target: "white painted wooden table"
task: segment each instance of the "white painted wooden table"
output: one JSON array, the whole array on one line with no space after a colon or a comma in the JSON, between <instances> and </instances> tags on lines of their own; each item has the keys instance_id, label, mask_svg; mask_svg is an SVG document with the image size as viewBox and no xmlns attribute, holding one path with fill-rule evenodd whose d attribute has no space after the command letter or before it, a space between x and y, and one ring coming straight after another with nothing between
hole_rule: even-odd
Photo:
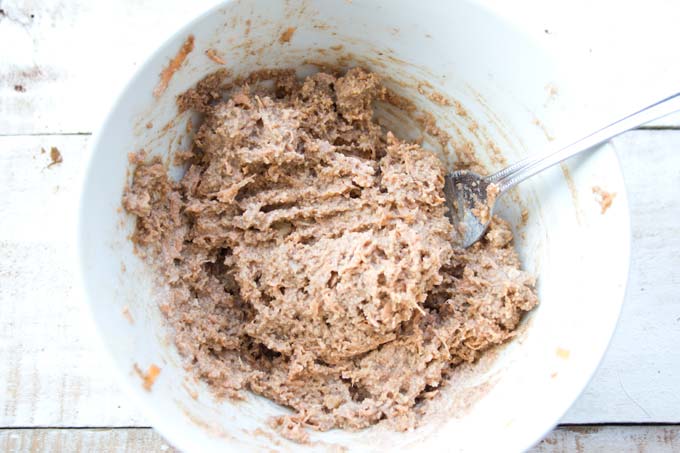
<instances>
[{"instance_id":1,"label":"white painted wooden table","mask_svg":"<svg viewBox=\"0 0 680 453\"><path fill-rule=\"evenodd\" d=\"M0 451L165 451L171 449L121 393L114 381L100 370L81 302L75 299L73 270L64 263L71 250L77 191L75 184L92 131L111 99L142 59L179 25L213 4L216 0L89 1L85 0L0 0L0 269L0 434ZM629 192L633 236L631 273L621 319L611 347L591 384L562 420L562 425L533 449L538 452L583 451L680 451L680 140L679 115L672 116L615 139ZM659 1L631 4L597 2L483 1L550 45L553 37L569 34L577 22L579 33L571 44L593 53L599 61L609 59L613 84L620 83L619 97L628 98L680 86L680 60L678 53L680 11L675 2ZM49 168L49 149L54 146L62 152L64 161ZM616 7L616 21L604 21Z\"/></svg>"}]
</instances>

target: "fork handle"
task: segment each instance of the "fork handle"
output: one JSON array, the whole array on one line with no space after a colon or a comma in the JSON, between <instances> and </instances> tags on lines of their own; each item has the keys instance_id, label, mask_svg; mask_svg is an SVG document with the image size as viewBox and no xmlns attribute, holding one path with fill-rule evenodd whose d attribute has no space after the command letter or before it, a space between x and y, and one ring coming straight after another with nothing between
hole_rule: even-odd
<instances>
[{"instance_id":1,"label":"fork handle","mask_svg":"<svg viewBox=\"0 0 680 453\"><path fill-rule=\"evenodd\" d=\"M680 93L676 93L598 130L575 142L556 151L552 150L544 154L527 158L485 178L489 182L497 185L501 194L528 178L575 155L590 149L626 131L676 111L680 110Z\"/></svg>"}]
</instances>

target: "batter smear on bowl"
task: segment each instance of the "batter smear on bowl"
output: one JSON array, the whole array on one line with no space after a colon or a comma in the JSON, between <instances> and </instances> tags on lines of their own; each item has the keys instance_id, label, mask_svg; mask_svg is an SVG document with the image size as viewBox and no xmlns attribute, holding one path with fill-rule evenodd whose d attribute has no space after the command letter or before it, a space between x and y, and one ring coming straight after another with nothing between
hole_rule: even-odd
<instances>
[{"instance_id":1,"label":"batter smear on bowl","mask_svg":"<svg viewBox=\"0 0 680 453\"><path fill-rule=\"evenodd\" d=\"M521 270L508 223L495 217L484 239L466 250L457 247L445 212L443 191L445 168L436 155L416 145L402 142L373 122L373 101L386 97L377 75L355 68L340 77L320 72L298 82L292 72L274 72L274 86L251 89L248 82L232 87L229 99L223 101L218 89L220 77L208 78L180 99L181 108L194 108L205 114L191 152L183 154L188 169L179 182L171 179L162 161L135 156L133 180L124 193L123 206L138 219L132 239L159 271L172 292L162 308L176 334L176 346L195 372L221 396L240 398L247 389L293 409L293 414L271 421L287 437L303 442L309 437L304 427L325 430L333 428L360 429L384 420L401 431L414 427L455 366L475 359L487 349L512 337L523 313L537 305L533 276Z\"/></svg>"}]
</instances>

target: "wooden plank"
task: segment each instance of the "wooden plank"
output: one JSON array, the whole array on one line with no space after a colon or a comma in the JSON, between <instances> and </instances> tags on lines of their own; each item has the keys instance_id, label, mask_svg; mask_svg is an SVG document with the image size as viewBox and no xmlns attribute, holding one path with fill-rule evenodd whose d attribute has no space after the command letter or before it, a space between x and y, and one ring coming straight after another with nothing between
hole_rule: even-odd
<instances>
[{"instance_id":1,"label":"wooden plank","mask_svg":"<svg viewBox=\"0 0 680 453\"><path fill-rule=\"evenodd\" d=\"M680 151L680 133L676 131L634 131L619 137L614 142L623 170L630 203L632 235L631 265L627 293L619 324L605 359L584 393L562 420L563 423L640 422L660 421L680 422L680 347L680 238Z\"/></svg>"},{"instance_id":2,"label":"wooden plank","mask_svg":"<svg viewBox=\"0 0 680 453\"><path fill-rule=\"evenodd\" d=\"M165 0L100 2L49 0L30 2L19 0L5 0L0 4L3 12L0 16L0 41L2 45L0 64L0 135L19 134L92 132L116 95L141 63L168 37L192 18L219 2L219 0Z\"/></svg>"},{"instance_id":3,"label":"wooden plank","mask_svg":"<svg viewBox=\"0 0 680 453\"><path fill-rule=\"evenodd\" d=\"M598 452L636 453L643 452L652 452L659 453L680 451L680 425L661 426L591 426L566 426L557 428L538 444L529 450L529 453Z\"/></svg>"},{"instance_id":4,"label":"wooden plank","mask_svg":"<svg viewBox=\"0 0 680 453\"><path fill-rule=\"evenodd\" d=\"M0 17L0 42L12 45L2 45L0 63L0 135L21 134L92 132L115 95L136 69L159 44L190 19L215 4L220 0L162 0L101 2L46 0L31 2L4 0ZM589 66L610 59L603 74L605 81L599 89L613 103L660 89L661 79L677 80L679 62L672 58L674 44L680 37L680 29L676 26L679 9L668 2L657 0L626 6L608 2L586 3L582 8L569 3L524 1L520 4L486 0L489 6L511 19L518 20L522 29L535 32L552 51L562 54L559 46L567 43L568 50L587 55ZM617 9L617 20L605 29L601 25L601 18L609 15L613 5ZM656 126L680 126L680 117L676 116L656 122ZM639 20L654 24L644 29L646 33L629 33L630 29L640 29ZM601 71L588 71L591 78ZM586 7L589 15L580 14Z\"/></svg>"},{"instance_id":5,"label":"wooden plank","mask_svg":"<svg viewBox=\"0 0 680 453\"><path fill-rule=\"evenodd\" d=\"M84 453L89 452L108 453L143 452L173 453L177 451L153 430L148 428L94 429L48 429L10 429L0 430L0 451L11 453L17 452L46 453Z\"/></svg>"},{"instance_id":6,"label":"wooden plank","mask_svg":"<svg viewBox=\"0 0 680 453\"><path fill-rule=\"evenodd\" d=\"M100 423L106 425L133 425L145 424L109 376L104 375L93 345L82 301L75 299L73 290L75 270L68 266L73 247L77 173L81 171L89 136L46 136L42 137L0 137L0 172L3 188L0 194L0 295L0 377L4 390L0 395L0 426L70 425L77 426ZM59 148L64 162L48 168L52 146Z\"/></svg>"},{"instance_id":7,"label":"wooden plank","mask_svg":"<svg viewBox=\"0 0 680 453\"><path fill-rule=\"evenodd\" d=\"M0 426L16 427L35 426L71 427L76 426L145 426L146 422L118 389L115 382L101 371L81 304L73 298L73 271L64 265L73 246L72 226L77 192L76 177L82 166L89 136L32 136L28 137L0 137L0 171L4 186L0 194L0 299L0 380L7 390L0 393ZM634 238L631 279L619 329L604 363L585 393L562 421L572 423L631 422L680 422L680 402L677 386L680 378L680 306L676 303L680 285L680 236L677 221L680 216L680 201L676 195L680 183L680 131L637 131L625 135L615 142L621 158L630 194ZM49 158L39 150L57 146L65 161L48 169Z\"/></svg>"},{"instance_id":8,"label":"wooden plank","mask_svg":"<svg viewBox=\"0 0 680 453\"><path fill-rule=\"evenodd\" d=\"M20 452L70 453L89 452L113 453L124 452L151 452L168 453L177 451L152 429L146 428L92 429L48 429L8 429L0 430L0 450L7 453ZM680 425L660 426L586 426L566 426L557 428L538 444L529 450L529 453L550 453L604 451L613 451L621 453L648 451L658 453L680 451Z\"/></svg>"}]
</instances>

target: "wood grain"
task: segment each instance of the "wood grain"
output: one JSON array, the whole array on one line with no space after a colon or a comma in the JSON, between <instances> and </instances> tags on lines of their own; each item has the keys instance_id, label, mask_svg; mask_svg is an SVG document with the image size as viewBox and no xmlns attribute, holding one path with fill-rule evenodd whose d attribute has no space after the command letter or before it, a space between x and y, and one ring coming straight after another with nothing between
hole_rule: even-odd
<instances>
[{"instance_id":1,"label":"wood grain","mask_svg":"<svg viewBox=\"0 0 680 453\"><path fill-rule=\"evenodd\" d=\"M551 453L574 452L578 453L593 452L606 452L629 453L652 452L659 453L680 451L680 426L676 425L669 426L571 426L557 428L538 444L528 451L531 453Z\"/></svg>"},{"instance_id":2,"label":"wood grain","mask_svg":"<svg viewBox=\"0 0 680 453\"><path fill-rule=\"evenodd\" d=\"M135 452L149 452L168 453L177 451L152 429L146 428L121 428L117 429L10 429L0 430L0 450L4 452L69 453L91 452L112 453ZM529 453L598 452L610 451L619 453L648 452L662 453L680 451L680 425L660 426L586 426L558 427L538 444L529 450Z\"/></svg>"},{"instance_id":3,"label":"wood grain","mask_svg":"<svg viewBox=\"0 0 680 453\"><path fill-rule=\"evenodd\" d=\"M47 429L10 429L0 430L0 451L11 453L17 452L46 453L79 453L83 452L112 453L137 452L152 453L171 453L177 451L153 430L148 428L100 429Z\"/></svg>"},{"instance_id":4,"label":"wood grain","mask_svg":"<svg viewBox=\"0 0 680 453\"><path fill-rule=\"evenodd\" d=\"M78 194L77 177L82 168L89 136L43 136L39 137L0 137L0 174L4 189L0 192L0 332L0 378L4 391L0 392L0 426L108 426L144 424L135 409L129 405L109 376L104 375L93 343L83 301L74 297L75 274L70 257L74 248L74 234L75 206ZM58 147L63 157L63 162L48 168L50 162L49 151L52 146Z\"/></svg>"},{"instance_id":5,"label":"wood grain","mask_svg":"<svg viewBox=\"0 0 680 453\"><path fill-rule=\"evenodd\" d=\"M680 306L678 297L680 293L680 176L680 131L633 131L623 135L613 141L622 166L630 203L632 235L631 266L626 297L618 327L604 360L592 381L580 398L563 419L564 423L638 422L680 422L680 347Z\"/></svg>"},{"instance_id":6,"label":"wood grain","mask_svg":"<svg viewBox=\"0 0 680 453\"><path fill-rule=\"evenodd\" d=\"M89 136L31 136L27 137L0 137L0 172L4 186L0 194L0 309L0 380L7 390L0 393L0 427L50 426L54 427L143 426L147 424L118 389L116 383L101 370L81 301L74 299L73 269L68 267L68 257L73 249L73 222L78 191L77 176L83 165ZM632 213L633 243L630 282L619 327L603 364L584 393L562 421L568 423L653 422L680 422L680 349L680 306L677 302L680 286L680 202L677 195L680 182L680 131L635 131L616 139L615 146L620 156L628 187ZM41 154L41 148L48 150L52 145L59 148L65 161L48 169L49 153Z\"/></svg>"},{"instance_id":7,"label":"wood grain","mask_svg":"<svg viewBox=\"0 0 680 453\"><path fill-rule=\"evenodd\" d=\"M216 4L220 0L196 0L189 2L179 0L115 1L40 0L36 1L3 0L0 18L0 108L0 135L91 132L97 125L114 97L142 62L167 38L190 19ZM589 15L580 14L583 9L572 2L539 2L527 0L507 6L507 2L485 0L489 5L528 32L535 31L537 36L555 52L560 52L559 40L568 43L569 50L585 53L589 66L609 57L601 89L613 87L608 100L610 104L639 95L645 101L655 101L661 95L676 90L679 60L667 56L680 35L677 26L680 8L674 8L666 1L631 2L628 6L616 3L617 20L602 28L600 17L607 17L611 9L609 2L585 3ZM680 127L680 114L655 122L656 127ZM631 28L639 29L641 17L654 24L641 33L628 33ZM589 77L593 78L601 71L589 71ZM640 7L651 14L640 14Z\"/></svg>"}]
</instances>

